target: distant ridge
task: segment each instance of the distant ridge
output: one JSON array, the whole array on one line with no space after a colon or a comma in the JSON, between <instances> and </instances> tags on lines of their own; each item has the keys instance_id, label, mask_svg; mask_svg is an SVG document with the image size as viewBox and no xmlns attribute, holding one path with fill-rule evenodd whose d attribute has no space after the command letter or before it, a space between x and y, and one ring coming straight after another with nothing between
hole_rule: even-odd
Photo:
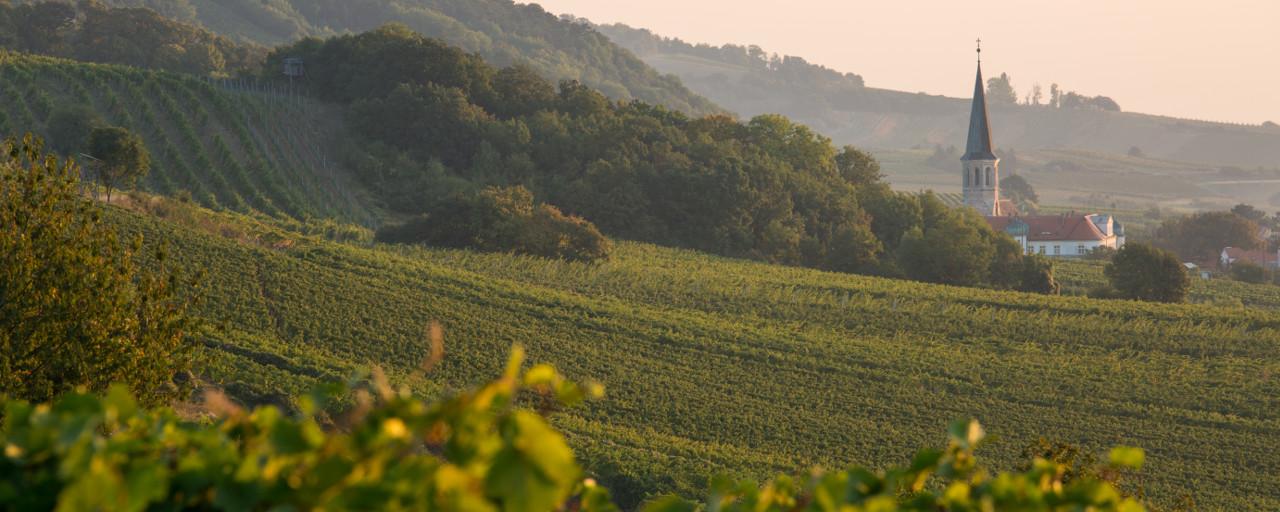
<instances>
[{"instance_id":1,"label":"distant ridge","mask_svg":"<svg viewBox=\"0 0 1280 512\"><path fill-rule=\"evenodd\" d=\"M108 5L120 7L148 7L170 18L198 23L211 30L237 40L276 45L311 36L320 37L366 31L391 22L402 23L423 34L482 55L488 62L502 66L524 61L551 80L577 80L618 100L637 99L695 115L723 112L719 106L685 88L677 78L662 75L585 23L556 17L535 4L517 4L509 0L347 0L323 2L309 0L103 0Z\"/></svg>"},{"instance_id":2,"label":"distant ridge","mask_svg":"<svg viewBox=\"0 0 1280 512\"><path fill-rule=\"evenodd\" d=\"M761 58L768 58L762 48L745 46L723 48L691 44L620 24L597 26L598 30L663 73L675 74L692 90L745 117L766 113L780 113L810 126L841 143L873 148L896 149L938 145L964 147L969 99L864 87L860 76L813 65L797 57L780 58L775 64L744 62L750 51ZM1249 167L1280 165L1280 127L1269 125L1244 125L1124 112L1025 106L991 105L991 118L1003 149L1030 150L1048 148L1071 148L1122 154L1135 147L1147 155L1182 161ZM971 76L956 76L957 83L965 83Z\"/></svg>"}]
</instances>

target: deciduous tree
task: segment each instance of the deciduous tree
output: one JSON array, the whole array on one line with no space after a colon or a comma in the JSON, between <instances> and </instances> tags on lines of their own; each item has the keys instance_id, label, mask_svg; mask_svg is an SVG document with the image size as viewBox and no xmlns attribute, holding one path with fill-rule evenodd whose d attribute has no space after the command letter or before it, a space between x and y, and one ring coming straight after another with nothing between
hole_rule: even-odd
<instances>
[{"instance_id":1,"label":"deciduous tree","mask_svg":"<svg viewBox=\"0 0 1280 512\"><path fill-rule=\"evenodd\" d=\"M42 155L37 141L29 136L25 141L5 141L0 150L0 394L43 401L79 386L102 391L111 383L126 383L150 404L177 396L182 390L172 382L175 374L189 367L190 354L186 336L193 324L186 313L189 303L184 297L191 284L167 268L162 253L153 257L160 270L146 271L135 262L140 246L137 240L126 246L114 231L99 218L98 206L79 194L76 164Z\"/></svg>"},{"instance_id":2,"label":"deciduous tree","mask_svg":"<svg viewBox=\"0 0 1280 512\"><path fill-rule=\"evenodd\" d=\"M1185 300L1190 286L1190 278L1180 260L1173 253L1141 243L1128 243L1113 256L1112 261L1105 267L1104 272L1113 288L1120 297L1139 300L1163 302L1181 302Z\"/></svg>"}]
</instances>

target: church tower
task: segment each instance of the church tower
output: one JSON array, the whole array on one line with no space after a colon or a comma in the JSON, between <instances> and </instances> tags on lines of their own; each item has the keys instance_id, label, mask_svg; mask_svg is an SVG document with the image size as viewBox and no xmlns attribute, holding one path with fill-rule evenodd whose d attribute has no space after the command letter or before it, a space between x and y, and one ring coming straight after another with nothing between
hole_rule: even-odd
<instances>
[{"instance_id":1,"label":"church tower","mask_svg":"<svg viewBox=\"0 0 1280 512\"><path fill-rule=\"evenodd\" d=\"M984 216L1002 216L999 192L999 158L993 153L980 58L980 45L978 51L978 67L972 104L969 128L965 154L961 158L963 169L963 199L965 204L976 209Z\"/></svg>"}]
</instances>

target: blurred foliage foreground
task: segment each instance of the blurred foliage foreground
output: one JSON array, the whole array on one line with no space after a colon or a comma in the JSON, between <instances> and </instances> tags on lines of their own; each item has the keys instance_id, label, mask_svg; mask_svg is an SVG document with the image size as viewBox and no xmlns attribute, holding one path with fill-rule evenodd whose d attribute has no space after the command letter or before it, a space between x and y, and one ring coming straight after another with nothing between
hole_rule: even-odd
<instances>
[{"instance_id":1,"label":"blurred foliage foreground","mask_svg":"<svg viewBox=\"0 0 1280 512\"><path fill-rule=\"evenodd\" d=\"M212 416L204 420L185 420L169 408L144 410L123 387L115 387L101 397L83 393L70 393L47 405L5 399L0 437L0 509L15 510L387 510L615 511L607 491L585 476L563 438L543 419L546 412L601 395L601 388L568 382L551 366L539 365L522 372L523 349L515 348L502 378L450 398L428 403L413 396L407 388L393 389L379 371L348 386L334 385L302 398L299 417L288 417L271 405L246 412L213 393L205 401ZM921 451L908 466L879 472L860 468L824 473L802 480L780 477L762 486L747 482L714 481L706 504L696 504L674 496L657 497L641 508L647 512L706 511L1079 510L1144 510L1138 502L1122 496L1110 483L1089 478L1066 478L1068 467L1037 459L1026 472L991 475L979 466L973 452L984 436L976 421L953 424L946 449ZM1113 468L1137 468L1143 461L1142 450L1118 447L1110 455Z\"/></svg>"}]
</instances>

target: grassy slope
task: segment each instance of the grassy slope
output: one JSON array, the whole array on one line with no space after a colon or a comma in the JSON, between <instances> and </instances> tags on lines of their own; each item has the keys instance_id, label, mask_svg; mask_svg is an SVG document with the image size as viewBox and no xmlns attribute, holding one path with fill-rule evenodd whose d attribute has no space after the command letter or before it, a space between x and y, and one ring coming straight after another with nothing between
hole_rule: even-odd
<instances>
[{"instance_id":1,"label":"grassy slope","mask_svg":"<svg viewBox=\"0 0 1280 512\"><path fill-rule=\"evenodd\" d=\"M766 265L630 243L621 243L614 261L596 266L470 252L343 245L202 214L197 231L135 214L115 213L119 224L172 244L179 259L208 268L209 376L240 395L270 401L305 388L315 379L341 378L358 365L377 362L402 377L425 355L423 328L433 318L446 326L447 361L431 374L432 388L450 388L496 374L511 343L525 343L535 361L551 361L576 378L598 379L609 389L607 399L557 417L585 461L631 503L650 490L696 491L711 473L730 471L757 477L775 471L801 472L813 465L903 462L915 448L935 444L948 419L977 416L1000 438L984 453L1010 465L1022 447L1039 434L1097 449L1122 442L1148 448L1149 493L1169 500L1191 492L1201 505L1234 509L1280 507L1280 494L1274 484L1280 454L1268 449L1280 435L1280 319L1271 311L1109 302L954 288ZM238 232L235 241L208 234Z\"/></svg>"},{"instance_id":2,"label":"grassy slope","mask_svg":"<svg viewBox=\"0 0 1280 512\"><path fill-rule=\"evenodd\" d=\"M7 100L0 104L0 133L45 132L47 118L57 106L86 105L98 112L106 122L127 127L142 137L152 154L153 168L142 185L161 194L185 190L204 205L296 217L336 217L355 222L369 223L373 215L363 194L347 173L335 167L328 149L341 122L331 107L282 95L259 92L236 92L189 76L13 54L0 53L0 90Z\"/></svg>"}]
</instances>

